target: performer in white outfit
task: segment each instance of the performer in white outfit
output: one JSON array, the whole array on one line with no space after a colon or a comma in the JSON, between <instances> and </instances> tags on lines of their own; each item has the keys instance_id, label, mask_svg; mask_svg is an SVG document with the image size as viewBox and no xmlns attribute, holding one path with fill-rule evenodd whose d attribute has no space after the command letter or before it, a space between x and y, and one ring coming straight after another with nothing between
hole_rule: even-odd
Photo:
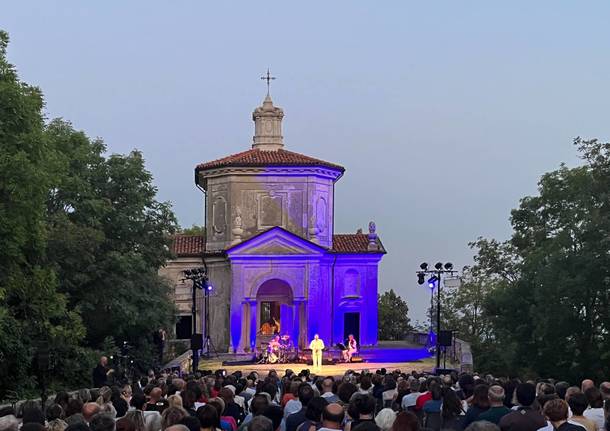
<instances>
[{"instance_id":1,"label":"performer in white outfit","mask_svg":"<svg viewBox=\"0 0 610 431\"><path fill-rule=\"evenodd\" d=\"M343 357L345 362L350 362L352 357L356 352L357 354L357 342L352 334L349 334L346 346L346 350L343 350Z\"/></svg>"},{"instance_id":2,"label":"performer in white outfit","mask_svg":"<svg viewBox=\"0 0 610 431\"><path fill-rule=\"evenodd\" d=\"M310 343L309 347L312 351L313 368L321 369L322 361L322 353L325 346L323 340L319 338L319 334L315 334L314 339Z\"/></svg>"}]
</instances>

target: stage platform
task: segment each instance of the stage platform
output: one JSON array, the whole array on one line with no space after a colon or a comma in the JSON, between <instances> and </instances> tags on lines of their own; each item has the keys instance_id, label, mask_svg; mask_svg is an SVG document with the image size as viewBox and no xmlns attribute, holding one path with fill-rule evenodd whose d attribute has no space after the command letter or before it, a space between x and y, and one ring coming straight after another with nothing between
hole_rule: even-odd
<instances>
[{"instance_id":1,"label":"stage platform","mask_svg":"<svg viewBox=\"0 0 610 431\"><path fill-rule=\"evenodd\" d=\"M328 364L328 360L316 374L339 376L344 374L348 370L360 371L365 370L373 371L383 368L390 370L399 369L404 372L419 371L432 371L435 365L433 357L425 347L416 346L403 342L382 342L377 346L370 348L363 348L360 353L363 362ZM288 369L298 372L304 369L311 369L313 374L312 366L305 363L269 364L258 364L252 360L252 355L220 354L216 357L214 356L208 360L201 358L199 365L199 370L210 370L225 369L229 373L240 370L244 373L255 371L263 375L273 370L282 374ZM335 355L335 359L339 357Z\"/></svg>"}]
</instances>

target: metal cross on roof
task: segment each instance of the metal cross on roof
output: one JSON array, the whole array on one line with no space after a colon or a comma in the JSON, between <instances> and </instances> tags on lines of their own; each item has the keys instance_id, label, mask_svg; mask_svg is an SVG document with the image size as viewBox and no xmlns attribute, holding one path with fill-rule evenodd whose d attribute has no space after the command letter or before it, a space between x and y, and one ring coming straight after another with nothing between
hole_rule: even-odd
<instances>
[{"instance_id":1,"label":"metal cross on roof","mask_svg":"<svg viewBox=\"0 0 610 431\"><path fill-rule=\"evenodd\" d=\"M268 92L267 90L267 95L269 95L270 87L270 81L274 80L277 78L272 76L271 77L270 71L268 68L266 75L261 77L261 80L266 80L267 82Z\"/></svg>"}]
</instances>

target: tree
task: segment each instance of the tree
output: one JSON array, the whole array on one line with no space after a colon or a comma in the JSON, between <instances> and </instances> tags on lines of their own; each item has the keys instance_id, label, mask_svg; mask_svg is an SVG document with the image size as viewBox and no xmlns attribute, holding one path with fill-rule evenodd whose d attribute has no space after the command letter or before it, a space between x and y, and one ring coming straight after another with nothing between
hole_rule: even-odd
<instances>
[{"instance_id":1,"label":"tree","mask_svg":"<svg viewBox=\"0 0 610 431\"><path fill-rule=\"evenodd\" d=\"M180 234L189 235L196 235L205 236L206 230L205 226L201 226L194 224L189 228L181 228L179 232Z\"/></svg>"},{"instance_id":2,"label":"tree","mask_svg":"<svg viewBox=\"0 0 610 431\"><path fill-rule=\"evenodd\" d=\"M379 330L378 337L381 340L404 340L406 335L411 329L410 322L408 315L408 306L406 302L391 289L378 296L378 317L379 321L378 326Z\"/></svg>"},{"instance_id":3,"label":"tree","mask_svg":"<svg viewBox=\"0 0 610 431\"><path fill-rule=\"evenodd\" d=\"M168 203L157 202L151 174L145 169L141 153L134 151L127 156L115 155L104 157L105 145L99 140L91 141L84 133L75 131L69 123L57 120L50 123L47 129L48 140L56 151L60 169L59 180L48 201L50 227L49 253L60 276L60 288L68 296L71 306L80 310L87 329L87 340L89 347L100 347L108 335L112 335L117 343L125 341L138 347L137 351L149 350L152 332L160 327L168 327L173 323L174 311L169 284L158 275L158 270L172 256L169 250L170 238L176 229L176 221Z\"/></svg>"},{"instance_id":4,"label":"tree","mask_svg":"<svg viewBox=\"0 0 610 431\"><path fill-rule=\"evenodd\" d=\"M45 221L46 200L48 193L54 182L54 155L44 136L44 124L42 110L44 102L40 90L20 81L14 67L5 59L9 38L5 32L0 31L0 364L0 400L6 391L18 389L31 390L36 384L37 369L33 366L35 354L41 342L49 343L51 358L80 357L83 352L78 347L85 333L78 313L68 309L66 296L58 291L57 274L47 261L46 246L48 231ZM50 375L59 380L69 381L68 370L56 369Z\"/></svg>"}]
</instances>

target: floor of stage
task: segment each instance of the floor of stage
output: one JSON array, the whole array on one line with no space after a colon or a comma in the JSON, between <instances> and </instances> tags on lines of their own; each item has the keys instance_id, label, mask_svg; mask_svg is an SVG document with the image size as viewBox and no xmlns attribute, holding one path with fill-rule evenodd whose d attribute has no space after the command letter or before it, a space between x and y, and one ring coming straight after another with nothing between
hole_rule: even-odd
<instances>
[{"instance_id":1,"label":"floor of stage","mask_svg":"<svg viewBox=\"0 0 610 431\"><path fill-rule=\"evenodd\" d=\"M258 364L252 361L248 361L249 357L242 355L222 354L207 360L202 358L199 364L199 370L210 370L225 369L229 373L236 371L247 373L254 371L264 375L272 369L282 374L288 369L298 372L304 369L309 369L313 373L318 374L338 376L342 375L348 370L360 371L365 370L374 371L383 368L390 370L399 369L404 372L419 371L430 371L435 367L434 359L425 347L409 345L403 342L383 342L373 348L362 349L360 355L365 362L351 363L337 363L322 366L321 370L313 370L311 366L304 363L270 364Z\"/></svg>"}]
</instances>

